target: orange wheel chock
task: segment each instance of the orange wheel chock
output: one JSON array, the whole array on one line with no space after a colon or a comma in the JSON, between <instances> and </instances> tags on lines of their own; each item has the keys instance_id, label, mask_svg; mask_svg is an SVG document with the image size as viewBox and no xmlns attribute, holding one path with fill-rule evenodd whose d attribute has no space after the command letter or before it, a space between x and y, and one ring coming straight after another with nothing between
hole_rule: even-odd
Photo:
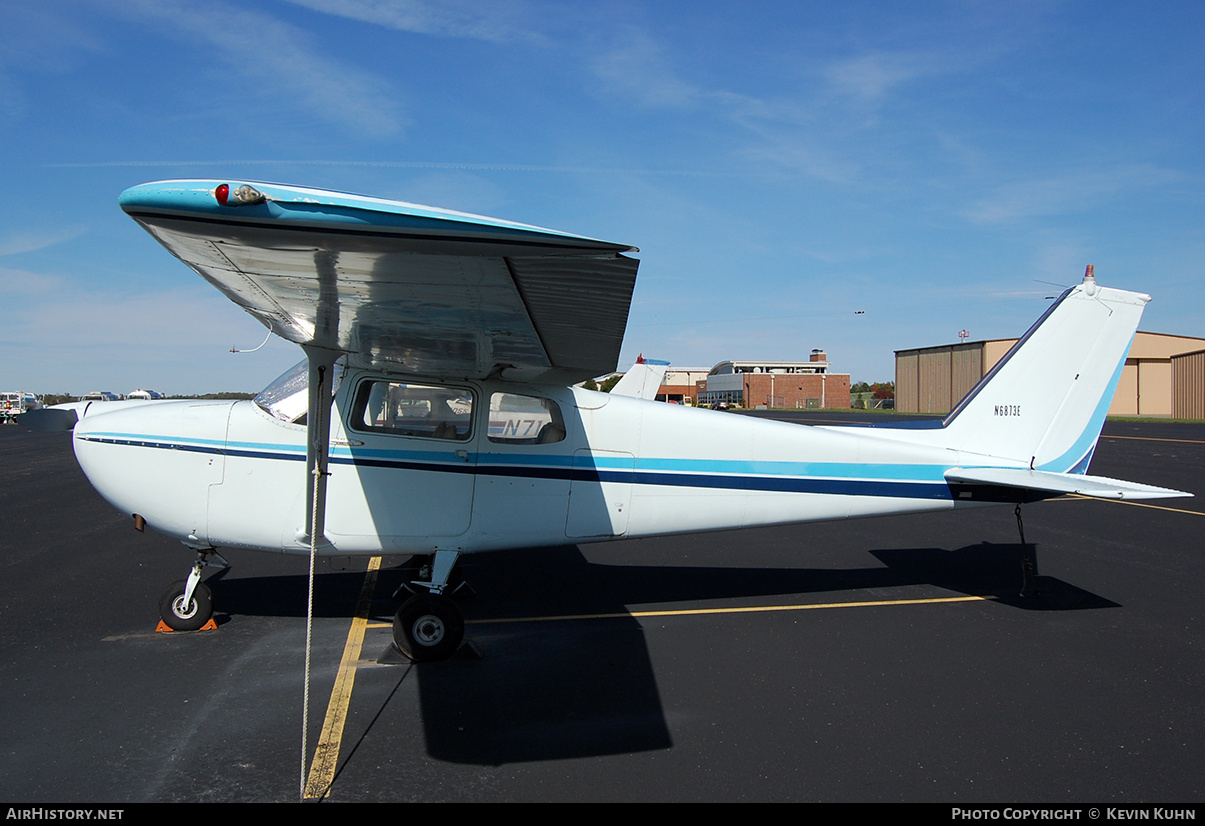
<instances>
[{"instance_id":1,"label":"orange wheel chock","mask_svg":"<svg viewBox=\"0 0 1205 826\"><path fill-rule=\"evenodd\" d=\"M174 629L170 628L166 623L160 620L155 630L156 633L178 633ZM217 630L218 628L215 621L212 618L197 631Z\"/></svg>"}]
</instances>

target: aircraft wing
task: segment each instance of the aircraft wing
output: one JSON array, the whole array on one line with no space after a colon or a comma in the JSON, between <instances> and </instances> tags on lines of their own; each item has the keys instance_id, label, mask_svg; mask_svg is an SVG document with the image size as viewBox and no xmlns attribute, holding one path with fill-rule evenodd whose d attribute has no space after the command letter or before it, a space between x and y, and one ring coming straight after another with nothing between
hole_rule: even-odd
<instances>
[{"instance_id":1,"label":"aircraft wing","mask_svg":"<svg viewBox=\"0 0 1205 826\"><path fill-rule=\"evenodd\" d=\"M543 380L572 383L616 368L639 261L623 256L633 247L485 217L372 198L281 185L200 180L159 182L133 187L120 195L120 206L168 250L280 336L295 342L343 352L413 374L478 379L492 374L523 381Z\"/></svg>"},{"instance_id":2,"label":"aircraft wing","mask_svg":"<svg viewBox=\"0 0 1205 826\"><path fill-rule=\"evenodd\" d=\"M1148 499L1192 496L1193 494L1160 487L1096 476L1038 471L1022 468L1010 468L988 467L968 468L956 467L945 472L944 478L950 482L991 485L1059 494L1075 494L1100 498L1121 499Z\"/></svg>"}]
</instances>

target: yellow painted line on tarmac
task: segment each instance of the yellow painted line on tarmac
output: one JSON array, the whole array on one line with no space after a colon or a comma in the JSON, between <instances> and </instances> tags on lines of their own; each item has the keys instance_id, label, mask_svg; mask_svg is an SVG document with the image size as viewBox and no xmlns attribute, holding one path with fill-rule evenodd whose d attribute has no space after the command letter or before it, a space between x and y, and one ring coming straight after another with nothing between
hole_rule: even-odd
<instances>
[{"instance_id":1,"label":"yellow painted line on tarmac","mask_svg":"<svg viewBox=\"0 0 1205 826\"><path fill-rule=\"evenodd\" d=\"M1119 439L1168 442L1190 444L1205 444L1205 440L1177 439L1168 438L1112 435L1102 434L1100 438L1113 439Z\"/></svg>"},{"instance_id":2,"label":"yellow painted line on tarmac","mask_svg":"<svg viewBox=\"0 0 1205 826\"><path fill-rule=\"evenodd\" d=\"M592 614L539 616L466 620L466 625L541 622L599 619L622 619L635 618L779 612L828 609L952 603L996 600L994 596L965 596L937 598L866 601L811 604L801 604L693 609L681 609L596 613ZM368 627L385 628L390 626L384 623L377 623Z\"/></svg>"},{"instance_id":3,"label":"yellow painted line on tarmac","mask_svg":"<svg viewBox=\"0 0 1205 826\"><path fill-rule=\"evenodd\" d=\"M342 658L328 706L320 738L315 750L304 792L304 799L322 799L329 793L335 774L343 732L366 628L378 572L382 557L372 557L369 561L365 580L348 635Z\"/></svg>"},{"instance_id":4,"label":"yellow painted line on tarmac","mask_svg":"<svg viewBox=\"0 0 1205 826\"><path fill-rule=\"evenodd\" d=\"M885 600L767 606L758 606L723 608L644 611L630 612L631 617L683 616L740 613L760 613L845 608L874 607L912 605L939 604L994 600L995 596L980 596L970 595L955 597Z\"/></svg>"}]
</instances>

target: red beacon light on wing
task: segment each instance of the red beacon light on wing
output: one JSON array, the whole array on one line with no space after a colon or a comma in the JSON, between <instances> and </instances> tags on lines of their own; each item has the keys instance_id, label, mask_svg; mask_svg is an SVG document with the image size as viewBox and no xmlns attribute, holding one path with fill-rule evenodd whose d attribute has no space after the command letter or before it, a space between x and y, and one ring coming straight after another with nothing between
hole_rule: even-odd
<instances>
[{"instance_id":1,"label":"red beacon light on wing","mask_svg":"<svg viewBox=\"0 0 1205 826\"><path fill-rule=\"evenodd\" d=\"M217 186L214 193L216 200L220 205L234 207L252 205L264 202L267 198L264 194L252 187L245 184L231 190L230 185L224 183Z\"/></svg>"}]
</instances>

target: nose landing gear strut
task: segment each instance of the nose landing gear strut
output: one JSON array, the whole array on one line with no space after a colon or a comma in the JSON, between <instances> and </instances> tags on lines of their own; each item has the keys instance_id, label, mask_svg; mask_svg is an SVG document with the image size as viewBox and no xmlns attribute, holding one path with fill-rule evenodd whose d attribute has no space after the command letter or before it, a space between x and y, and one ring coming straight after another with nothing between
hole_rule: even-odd
<instances>
[{"instance_id":1,"label":"nose landing gear strut","mask_svg":"<svg viewBox=\"0 0 1205 826\"><path fill-rule=\"evenodd\" d=\"M215 550L197 550L197 557L187 579L172 583L159 599L159 608L162 626L171 631L188 631L199 630L211 623L214 607L212 592L205 583L201 582L201 569L207 565L223 568L229 565Z\"/></svg>"}]
</instances>

